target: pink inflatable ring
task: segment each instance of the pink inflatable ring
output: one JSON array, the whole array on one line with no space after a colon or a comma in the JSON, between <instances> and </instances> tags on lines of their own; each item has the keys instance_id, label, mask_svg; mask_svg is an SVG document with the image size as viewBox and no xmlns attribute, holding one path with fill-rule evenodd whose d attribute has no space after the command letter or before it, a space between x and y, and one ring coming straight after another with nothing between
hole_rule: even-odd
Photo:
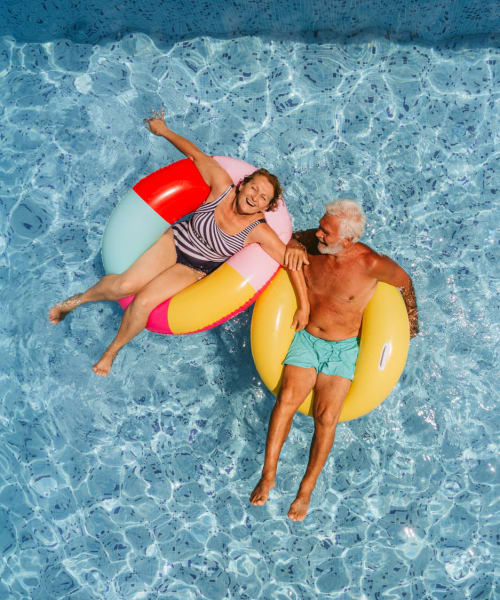
<instances>
[{"instance_id":1,"label":"pink inflatable ring","mask_svg":"<svg viewBox=\"0 0 500 600\"><path fill-rule=\"evenodd\" d=\"M183 159L151 174L137 183L118 204L111 215L104 234L102 253L105 273L122 273L176 221L196 210L208 196L209 189L191 160ZM251 305L281 267L257 244L250 244L231 257L215 271L156 307L150 315L147 326L150 331L166 334L188 334L210 329L229 319ZM281 197L276 210L265 213L266 221L285 244L290 239L292 231L291 218ZM243 161L227 157L214 157L217 161L231 176L235 185L254 171L255 167ZM119 300L123 309L132 301L133 297Z\"/></svg>"}]
</instances>

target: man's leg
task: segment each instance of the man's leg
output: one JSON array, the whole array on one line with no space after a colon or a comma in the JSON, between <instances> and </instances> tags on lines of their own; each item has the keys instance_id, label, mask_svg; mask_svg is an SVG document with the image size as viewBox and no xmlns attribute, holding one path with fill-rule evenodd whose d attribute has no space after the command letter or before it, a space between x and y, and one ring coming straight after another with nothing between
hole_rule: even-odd
<instances>
[{"instance_id":1,"label":"man's leg","mask_svg":"<svg viewBox=\"0 0 500 600\"><path fill-rule=\"evenodd\" d=\"M316 380L316 368L304 368L292 365L285 365L282 386L271 415L266 444L265 460L260 480L250 496L250 502L255 505L263 505L266 501L270 491L274 486L278 460L283 444L290 430L294 414L312 389Z\"/></svg>"},{"instance_id":2,"label":"man's leg","mask_svg":"<svg viewBox=\"0 0 500 600\"><path fill-rule=\"evenodd\" d=\"M324 466L334 441L336 428L343 404L351 384L351 380L337 376L330 376L320 372L317 377L313 412L315 429L311 445L308 465L295 500L290 507L288 515L291 520L298 521L303 520L307 513L312 493L315 487L317 479Z\"/></svg>"}]
</instances>

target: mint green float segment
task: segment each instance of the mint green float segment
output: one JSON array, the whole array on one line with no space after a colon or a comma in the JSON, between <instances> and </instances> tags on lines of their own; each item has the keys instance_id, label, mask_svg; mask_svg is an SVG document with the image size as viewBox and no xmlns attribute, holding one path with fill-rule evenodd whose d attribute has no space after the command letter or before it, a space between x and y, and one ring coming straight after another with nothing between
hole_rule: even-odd
<instances>
[{"instance_id":1,"label":"mint green float segment","mask_svg":"<svg viewBox=\"0 0 500 600\"><path fill-rule=\"evenodd\" d=\"M160 216L143 200L139 197L135 191L130 190L122 199L112 212L103 236L102 255L104 268L106 273L121 273L125 270L168 229L169 224Z\"/></svg>"}]
</instances>

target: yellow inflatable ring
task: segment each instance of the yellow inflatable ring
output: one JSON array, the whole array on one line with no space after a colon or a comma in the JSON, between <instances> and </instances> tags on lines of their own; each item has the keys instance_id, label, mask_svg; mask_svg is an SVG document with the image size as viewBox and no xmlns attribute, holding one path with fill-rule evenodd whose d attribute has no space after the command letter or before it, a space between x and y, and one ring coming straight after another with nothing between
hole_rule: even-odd
<instances>
[{"instance_id":1,"label":"yellow inflatable ring","mask_svg":"<svg viewBox=\"0 0 500 600\"><path fill-rule=\"evenodd\" d=\"M359 352L353 381L340 416L340 421L347 421L363 416L379 405L388 396L401 376L405 365L409 347L409 324L404 301L398 289L379 281L375 294L364 311ZM280 388L283 368L282 364L295 332L290 327L297 304L294 291L286 271L281 269L256 302L253 313L251 325L251 349L256 368L266 387L276 396ZM313 401L312 391L298 410L312 417Z\"/></svg>"}]
</instances>

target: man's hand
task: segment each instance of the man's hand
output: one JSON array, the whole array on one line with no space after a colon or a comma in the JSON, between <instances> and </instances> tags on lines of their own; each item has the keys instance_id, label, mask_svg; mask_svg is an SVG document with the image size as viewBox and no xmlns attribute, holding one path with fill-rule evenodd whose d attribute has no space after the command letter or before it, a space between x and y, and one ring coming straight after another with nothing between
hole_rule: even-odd
<instances>
[{"instance_id":1,"label":"man's hand","mask_svg":"<svg viewBox=\"0 0 500 600\"><path fill-rule=\"evenodd\" d=\"M284 266L291 271L295 271L301 269L304 264L309 265L309 262L305 246L296 240L292 238L288 243L286 247L284 258Z\"/></svg>"},{"instance_id":2,"label":"man's hand","mask_svg":"<svg viewBox=\"0 0 500 600\"><path fill-rule=\"evenodd\" d=\"M309 319L309 310L304 308L300 307L296 310L291 326L291 328L297 331L303 330L307 326Z\"/></svg>"}]
</instances>

